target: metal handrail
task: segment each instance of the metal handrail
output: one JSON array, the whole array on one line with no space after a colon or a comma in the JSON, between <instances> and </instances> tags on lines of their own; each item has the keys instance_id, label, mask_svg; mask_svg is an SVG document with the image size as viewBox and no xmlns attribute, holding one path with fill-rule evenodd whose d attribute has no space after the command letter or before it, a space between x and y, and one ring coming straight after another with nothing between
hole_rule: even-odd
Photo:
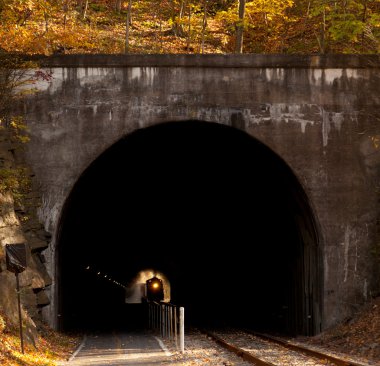
<instances>
[{"instance_id":1,"label":"metal handrail","mask_svg":"<svg viewBox=\"0 0 380 366\"><path fill-rule=\"evenodd\" d=\"M176 347L182 354L184 351L184 307L180 307L171 303L161 302L160 303L151 301L153 302L148 302L148 325L150 329L159 333L161 337L169 340L175 342Z\"/></svg>"}]
</instances>

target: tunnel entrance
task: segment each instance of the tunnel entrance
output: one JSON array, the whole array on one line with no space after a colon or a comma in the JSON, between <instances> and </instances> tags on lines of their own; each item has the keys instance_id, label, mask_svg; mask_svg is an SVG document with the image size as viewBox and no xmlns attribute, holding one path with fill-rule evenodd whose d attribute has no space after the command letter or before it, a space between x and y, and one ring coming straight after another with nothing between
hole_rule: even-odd
<instances>
[{"instance_id":1,"label":"tunnel entrance","mask_svg":"<svg viewBox=\"0 0 380 366\"><path fill-rule=\"evenodd\" d=\"M312 335L321 331L322 281L322 268L318 232L313 214L304 191L289 167L274 153L260 142L240 130L218 124L195 121L160 124L136 131L117 142L94 161L79 179L66 202L60 220L57 249L58 315L60 329L67 330L122 326L127 327L136 326L142 307L125 303L125 286L142 269L151 268L163 273L170 281L172 302L186 307L187 324L221 326L243 326L274 333Z\"/></svg>"}]
</instances>

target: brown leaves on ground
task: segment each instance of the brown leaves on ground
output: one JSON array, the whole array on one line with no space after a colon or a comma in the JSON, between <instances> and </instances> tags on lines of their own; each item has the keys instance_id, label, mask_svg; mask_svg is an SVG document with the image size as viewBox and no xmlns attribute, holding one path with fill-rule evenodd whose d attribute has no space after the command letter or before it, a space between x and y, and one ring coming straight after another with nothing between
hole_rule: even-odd
<instances>
[{"instance_id":1,"label":"brown leaves on ground","mask_svg":"<svg viewBox=\"0 0 380 366\"><path fill-rule=\"evenodd\" d=\"M45 326L40 327L41 332L36 342L36 347L29 344L24 344L24 355L21 351L21 347L19 335L16 331L0 333L0 366L55 366L57 361L66 360L73 352L80 342L80 338L76 336L71 336L56 332Z\"/></svg>"},{"instance_id":2,"label":"brown leaves on ground","mask_svg":"<svg viewBox=\"0 0 380 366\"><path fill-rule=\"evenodd\" d=\"M380 365L380 296L368 303L355 317L346 321L338 326L326 331L315 337L305 340L308 344L321 347L331 352L342 353L360 358L360 359Z\"/></svg>"}]
</instances>

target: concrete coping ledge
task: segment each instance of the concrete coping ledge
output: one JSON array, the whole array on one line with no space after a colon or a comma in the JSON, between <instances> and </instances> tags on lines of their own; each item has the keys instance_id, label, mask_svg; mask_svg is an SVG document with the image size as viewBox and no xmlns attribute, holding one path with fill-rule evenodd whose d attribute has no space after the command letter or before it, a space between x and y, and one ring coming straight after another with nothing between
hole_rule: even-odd
<instances>
[{"instance_id":1,"label":"concrete coping ledge","mask_svg":"<svg viewBox=\"0 0 380 366\"><path fill-rule=\"evenodd\" d=\"M269 55L259 54L207 54L203 55L175 54L70 54L68 55L57 55L47 56L41 55L21 56L26 60L39 62L40 67L106 67L186 67L221 68L314 68L322 69L335 68L380 68L380 55L348 55L344 54L334 55L293 55L273 54Z\"/></svg>"}]
</instances>

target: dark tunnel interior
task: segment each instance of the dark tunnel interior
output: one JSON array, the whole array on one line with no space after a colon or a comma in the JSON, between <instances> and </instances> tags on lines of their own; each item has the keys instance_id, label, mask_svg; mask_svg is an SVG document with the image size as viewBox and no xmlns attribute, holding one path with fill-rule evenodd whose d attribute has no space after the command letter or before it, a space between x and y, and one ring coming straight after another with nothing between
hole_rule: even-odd
<instances>
[{"instance_id":1,"label":"dark tunnel interior","mask_svg":"<svg viewBox=\"0 0 380 366\"><path fill-rule=\"evenodd\" d=\"M266 146L240 130L222 125L197 121L186 121L159 125L139 130L118 141L88 167L76 184L67 200L61 216L57 252L59 323L62 330L81 330L120 327L138 327L144 324L143 305L124 304L125 289L109 279L125 284L141 270L151 267L165 274L171 285L171 302L185 307L187 326L240 326L274 333L293 334L312 334L318 330L320 320L321 282L318 237L313 216L304 192L288 166Z\"/></svg>"}]
</instances>

